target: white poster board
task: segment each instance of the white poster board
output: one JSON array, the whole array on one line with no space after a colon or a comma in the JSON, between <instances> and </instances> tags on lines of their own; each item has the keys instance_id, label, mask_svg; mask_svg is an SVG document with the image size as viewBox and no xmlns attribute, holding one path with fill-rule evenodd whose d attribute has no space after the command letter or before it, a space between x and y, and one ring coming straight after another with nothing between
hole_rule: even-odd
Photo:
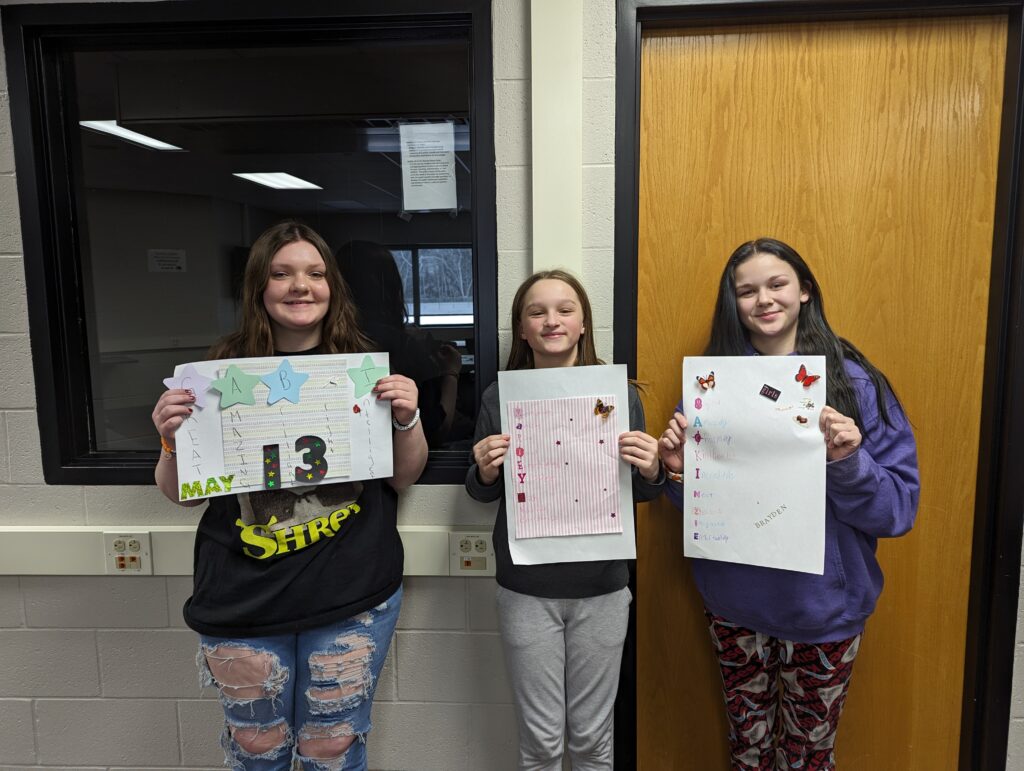
<instances>
[{"instance_id":1,"label":"white poster board","mask_svg":"<svg viewBox=\"0 0 1024 771\"><path fill-rule=\"evenodd\" d=\"M393 476L393 464L390 402L378 401L371 390L376 381L390 372L387 352L309 356L250 358L194 362L176 366L174 377L165 379L166 387L192 389L197 396L190 415L175 434L180 500Z\"/></svg>"},{"instance_id":2,"label":"white poster board","mask_svg":"<svg viewBox=\"0 0 1024 771\"><path fill-rule=\"evenodd\" d=\"M404 211L453 210L457 209L454 126L450 121L445 123L403 124L399 125L403 192L403 207Z\"/></svg>"},{"instance_id":3,"label":"white poster board","mask_svg":"<svg viewBox=\"0 0 1024 771\"><path fill-rule=\"evenodd\" d=\"M619 458L617 436L629 430L627 378L624 364L506 371L498 373L501 430L512 438L503 468L509 545L513 563L521 565L636 558L632 493L631 466Z\"/></svg>"},{"instance_id":4,"label":"white poster board","mask_svg":"<svg viewBox=\"0 0 1024 771\"><path fill-rule=\"evenodd\" d=\"M683 402L687 422L684 471L684 553L688 556L820 574L824 573L826 444L817 422L826 397L825 356L742 356L738 357L686 357L683 362Z\"/></svg>"}]
</instances>

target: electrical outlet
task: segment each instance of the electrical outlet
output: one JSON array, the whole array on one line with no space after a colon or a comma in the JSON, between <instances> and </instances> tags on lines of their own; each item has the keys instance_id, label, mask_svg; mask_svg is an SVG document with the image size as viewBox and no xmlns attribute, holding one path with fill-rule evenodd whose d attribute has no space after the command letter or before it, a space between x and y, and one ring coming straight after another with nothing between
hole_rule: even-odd
<instances>
[{"instance_id":1,"label":"electrical outlet","mask_svg":"<svg viewBox=\"0 0 1024 771\"><path fill-rule=\"evenodd\" d=\"M152 575L153 571L150 532L104 531L103 536L105 573L110 574L135 575Z\"/></svg>"},{"instance_id":2,"label":"electrical outlet","mask_svg":"<svg viewBox=\"0 0 1024 771\"><path fill-rule=\"evenodd\" d=\"M450 555L450 575L479 576L493 576L495 572L495 557L491 533L453 531L449 533Z\"/></svg>"}]
</instances>

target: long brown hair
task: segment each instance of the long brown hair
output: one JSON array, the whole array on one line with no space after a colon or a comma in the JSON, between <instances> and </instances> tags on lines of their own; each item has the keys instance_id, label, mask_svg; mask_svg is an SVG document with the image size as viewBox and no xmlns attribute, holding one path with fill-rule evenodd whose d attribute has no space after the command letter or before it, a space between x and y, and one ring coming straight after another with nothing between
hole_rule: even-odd
<instances>
[{"instance_id":1,"label":"long brown hair","mask_svg":"<svg viewBox=\"0 0 1024 771\"><path fill-rule=\"evenodd\" d=\"M585 290L577 278L565 270L556 269L536 272L525 280L518 289L513 301L511 312L511 328L513 332L512 344L506 366L507 370L535 368L533 351L521 335L521 322L527 293L534 284L541 280L550 279L562 281L573 289L579 302L583 315L583 330L577 344L577 351L575 366L584 366L604 364L597 356L592 327L592 314L590 302Z\"/></svg>"},{"instance_id":2,"label":"long brown hair","mask_svg":"<svg viewBox=\"0 0 1024 771\"><path fill-rule=\"evenodd\" d=\"M270 356L274 353L273 335L263 296L268 281L271 261L280 249L289 244L304 241L315 247L324 261L330 296L328 311L321 324L321 340L320 349L322 353L343 353L369 351L371 344L359 328L354 304L348 287L340 273L332 252L325 242L313 229L298 221L288 220L272 226L262 233L251 246L245 269L241 297L241 320L239 329L214 344L207 355L211 359Z\"/></svg>"}]
</instances>

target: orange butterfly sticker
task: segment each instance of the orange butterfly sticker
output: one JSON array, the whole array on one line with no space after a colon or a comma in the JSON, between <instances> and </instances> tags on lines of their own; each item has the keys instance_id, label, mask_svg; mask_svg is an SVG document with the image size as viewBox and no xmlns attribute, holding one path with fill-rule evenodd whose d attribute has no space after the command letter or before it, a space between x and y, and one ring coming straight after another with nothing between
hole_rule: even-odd
<instances>
[{"instance_id":1,"label":"orange butterfly sticker","mask_svg":"<svg viewBox=\"0 0 1024 771\"><path fill-rule=\"evenodd\" d=\"M798 372L795 377L796 382L802 383L804 388L809 388L814 383L820 379L820 375L814 375L808 374L805 365L801 364Z\"/></svg>"},{"instance_id":2,"label":"orange butterfly sticker","mask_svg":"<svg viewBox=\"0 0 1024 771\"><path fill-rule=\"evenodd\" d=\"M706 391L715 387L715 375L714 371L711 371L706 378L697 376L697 380L702 390Z\"/></svg>"},{"instance_id":3,"label":"orange butterfly sticker","mask_svg":"<svg viewBox=\"0 0 1024 771\"><path fill-rule=\"evenodd\" d=\"M593 414L601 416L602 420L606 420L614 409L614 405L605 405L601 399L597 399Z\"/></svg>"}]
</instances>

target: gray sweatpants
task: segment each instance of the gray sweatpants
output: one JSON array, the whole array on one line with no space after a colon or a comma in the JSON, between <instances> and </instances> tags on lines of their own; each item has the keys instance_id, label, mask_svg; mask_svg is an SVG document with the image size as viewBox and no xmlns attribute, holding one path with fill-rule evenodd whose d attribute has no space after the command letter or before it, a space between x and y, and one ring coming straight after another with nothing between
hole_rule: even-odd
<instances>
[{"instance_id":1,"label":"gray sweatpants","mask_svg":"<svg viewBox=\"0 0 1024 771\"><path fill-rule=\"evenodd\" d=\"M628 588L609 594L581 599L546 599L518 593L497 587L498 620L519 723L520 771L557 771L562 768L563 738L568 733L568 748L573 771L605 771L613 768L613 711L628 620L628 608L632 598Z\"/></svg>"}]
</instances>

